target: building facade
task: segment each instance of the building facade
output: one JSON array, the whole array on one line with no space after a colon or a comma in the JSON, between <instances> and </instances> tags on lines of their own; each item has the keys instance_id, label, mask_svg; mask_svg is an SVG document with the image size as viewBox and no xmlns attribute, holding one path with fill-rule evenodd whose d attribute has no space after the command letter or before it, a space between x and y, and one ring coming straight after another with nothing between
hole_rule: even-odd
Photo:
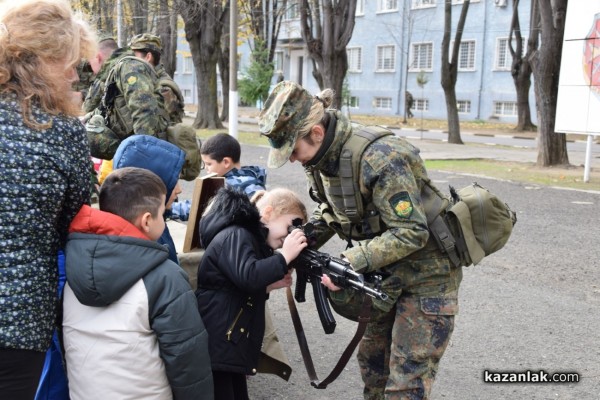
<instances>
[{"instance_id":1,"label":"building facade","mask_svg":"<svg viewBox=\"0 0 600 400\"><path fill-rule=\"evenodd\" d=\"M346 106L352 114L405 115L405 91L409 91L414 99L412 112L416 118L445 119L447 114L444 94L441 84L441 55L445 13L443 0L357 0L355 27L352 38L347 47L349 65L346 82L349 93ZM510 71L512 60L508 44L508 39L513 10L511 0L471 0L459 51L456 93L459 116L461 120L493 120L512 123L517 121L516 91ZM320 91L312 75L312 64L301 36L299 0L288 0L288 6L281 28L274 60L275 65L274 84L281 72L285 79L297 82L313 93ZM180 54L176 79L185 93L193 71L190 54L187 61L185 54L186 44L179 42ZM530 0L520 1L520 20L524 42L529 31ZM462 0L452 0L452 39L461 12ZM241 46L240 51L240 72L249 64L250 56L248 49ZM530 108L535 111L535 98L532 85L530 96ZM193 96L196 89L190 89L189 94ZM536 122L534 113L531 118Z\"/></svg>"}]
</instances>

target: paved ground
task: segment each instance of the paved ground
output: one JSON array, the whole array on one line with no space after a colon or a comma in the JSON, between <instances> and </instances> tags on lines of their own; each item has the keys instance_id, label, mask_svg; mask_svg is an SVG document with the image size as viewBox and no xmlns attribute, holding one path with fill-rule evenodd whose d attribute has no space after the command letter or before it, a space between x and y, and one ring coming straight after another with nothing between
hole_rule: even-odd
<instances>
[{"instance_id":1,"label":"paved ground","mask_svg":"<svg viewBox=\"0 0 600 400\"><path fill-rule=\"evenodd\" d=\"M432 396L434 400L451 399L600 399L600 380L598 334L600 327L598 308L600 304L600 248L599 244L600 187L587 191L570 191L513 182L503 182L477 177L477 181L497 193L517 211L519 220L508 244L499 252L487 258L477 267L466 268L460 294L460 312L451 342L442 361ZM362 385L355 359L351 360L339 379L326 390L316 390L310 386L297 345L282 291L276 291L270 301L281 341L285 346L294 371L288 383L272 375L258 375L249 379L250 396L254 399L361 399ZM322 378L329 371L354 332L355 324L338 316L338 327L333 335L323 335L311 298L307 296L307 303L298 305L318 372ZM485 384L482 379L485 369L497 371L572 371L581 374L580 382L565 384ZM280 169L267 171L269 187L286 186L300 193L308 207L312 209L301 166L287 164ZM473 146L453 146L446 143L409 139L421 149L423 158L457 158ZM522 161L535 159L535 150L492 146L477 146L477 157ZM450 184L459 187L475 179L464 175L430 171L435 183L442 189ZM256 146L242 146L242 164L265 165L268 148ZM343 248L341 241L333 239L321 250L337 255ZM192 185L186 182L182 199L191 198ZM598 163L597 152L593 162Z\"/></svg>"}]
</instances>

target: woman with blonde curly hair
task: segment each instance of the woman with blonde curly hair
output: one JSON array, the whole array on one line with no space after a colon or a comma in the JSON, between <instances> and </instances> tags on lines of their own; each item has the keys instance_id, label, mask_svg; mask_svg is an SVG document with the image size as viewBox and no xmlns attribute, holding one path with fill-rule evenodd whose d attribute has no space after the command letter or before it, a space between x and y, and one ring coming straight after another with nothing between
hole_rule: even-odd
<instances>
[{"instance_id":1,"label":"woman with blonde curly hair","mask_svg":"<svg viewBox=\"0 0 600 400\"><path fill-rule=\"evenodd\" d=\"M72 83L77 79L75 68L83 58L95 55L95 37L87 24L74 15L67 0L25 0L4 6L0 18L0 391L5 399L30 399L34 396L55 325L57 310L57 263L59 250L65 243L69 223L81 206L89 200L89 150L85 129L77 118L79 108L70 95Z\"/></svg>"}]
</instances>

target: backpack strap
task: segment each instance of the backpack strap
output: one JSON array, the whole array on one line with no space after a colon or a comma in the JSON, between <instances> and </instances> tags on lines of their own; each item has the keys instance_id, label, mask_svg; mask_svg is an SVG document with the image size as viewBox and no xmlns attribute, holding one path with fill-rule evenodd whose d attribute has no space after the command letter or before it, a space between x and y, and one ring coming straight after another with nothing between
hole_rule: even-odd
<instances>
[{"instance_id":1,"label":"backpack strap","mask_svg":"<svg viewBox=\"0 0 600 400\"><path fill-rule=\"evenodd\" d=\"M365 214L364 205L359 186L360 166L360 161L365 150L371 143L383 137L394 134L391 131L377 126L355 126L353 133L342 149L340 157L339 174L345 214L348 218L351 224L357 224L362 220Z\"/></svg>"}]
</instances>

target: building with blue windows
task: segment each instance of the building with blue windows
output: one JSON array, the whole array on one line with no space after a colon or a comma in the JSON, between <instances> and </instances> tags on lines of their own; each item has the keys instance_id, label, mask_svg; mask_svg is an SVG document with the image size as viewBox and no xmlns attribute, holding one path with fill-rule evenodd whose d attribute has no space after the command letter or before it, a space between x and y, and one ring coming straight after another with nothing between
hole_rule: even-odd
<instances>
[{"instance_id":1,"label":"building with blue windows","mask_svg":"<svg viewBox=\"0 0 600 400\"><path fill-rule=\"evenodd\" d=\"M441 54L444 25L444 0L357 0L356 21L352 39L347 47L349 66L346 79L349 92L348 107L352 114L404 115L405 91L409 91L414 99L413 116L434 119L446 119L445 97L441 84ZM456 92L459 117L463 120L495 120L512 123L517 121L516 91L510 71L512 60L508 45L508 38L513 8L510 0L471 0L459 53ZM312 64L301 36L299 17L299 0L288 0L288 6L281 28L274 61L275 65L274 83L280 72L288 80L296 81L313 93L320 91L312 75ZM186 58L186 44L179 42L177 83L183 88L186 101L196 101L191 54ZM520 21L525 42L529 31L530 0L520 1ZM452 39L462 7L462 0L452 0ZM241 47L239 51L240 72L249 64L250 56L248 49ZM530 96L531 109L535 111L535 98L532 85ZM531 119L536 123L536 117L534 112Z\"/></svg>"}]
</instances>

